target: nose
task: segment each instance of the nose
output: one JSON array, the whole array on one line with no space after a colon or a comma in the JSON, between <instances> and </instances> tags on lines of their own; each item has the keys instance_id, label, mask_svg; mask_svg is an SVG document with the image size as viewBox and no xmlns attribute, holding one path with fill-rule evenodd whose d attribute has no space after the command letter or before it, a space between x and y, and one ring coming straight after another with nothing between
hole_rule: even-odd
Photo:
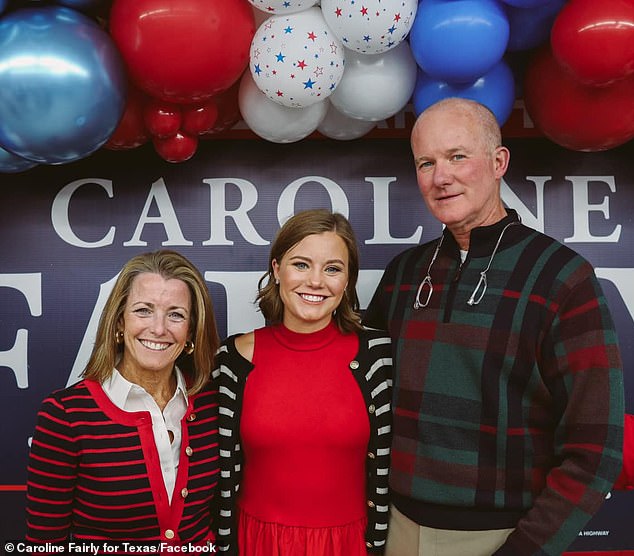
<instances>
[{"instance_id":1,"label":"nose","mask_svg":"<svg viewBox=\"0 0 634 556\"><path fill-rule=\"evenodd\" d=\"M165 322L166 316L157 311L152 316L152 320L151 324L150 329L153 334L157 336L161 336L165 331Z\"/></svg>"},{"instance_id":2,"label":"nose","mask_svg":"<svg viewBox=\"0 0 634 556\"><path fill-rule=\"evenodd\" d=\"M445 162L441 161L437 161L434 166L433 171L433 184L437 187L443 187L451 183L452 177L449 166Z\"/></svg>"},{"instance_id":3,"label":"nose","mask_svg":"<svg viewBox=\"0 0 634 556\"><path fill-rule=\"evenodd\" d=\"M323 279L321 271L319 268L312 268L308 276L308 284L312 287L316 288L320 287L323 283Z\"/></svg>"}]
</instances>

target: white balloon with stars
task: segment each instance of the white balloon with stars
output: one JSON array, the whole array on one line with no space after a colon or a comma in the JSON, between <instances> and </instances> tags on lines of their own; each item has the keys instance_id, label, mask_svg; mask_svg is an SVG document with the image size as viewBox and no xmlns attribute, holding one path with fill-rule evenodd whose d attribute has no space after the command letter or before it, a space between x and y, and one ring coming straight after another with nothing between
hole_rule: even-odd
<instances>
[{"instance_id":1,"label":"white balloon with stars","mask_svg":"<svg viewBox=\"0 0 634 556\"><path fill-rule=\"evenodd\" d=\"M341 80L344 70L344 49L342 44L329 29L319 8L314 7L294 14L273 16L264 21L257 30L252 40L250 52L250 71L257 86L270 99L284 106L299 108L309 106L330 96Z\"/></svg>"},{"instance_id":2,"label":"white balloon with stars","mask_svg":"<svg viewBox=\"0 0 634 556\"><path fill-rule=\"evenodd\" d=\"M345 47L363 54L377 54L389 50L402 42L407 36L413 24L418 5L418 0L321 0L321 8L327 23L333 32L343 43Z\"/></svg>"},{"instance_id":3,"label":"white balloon with stars","mask_svg":"<svg viewBox=\"0 0 634 556\"><path fill-rule=\"evenodd\" d=\"M289 14L304 10L316 5L319 0L248 0L252 5L259 10L269 14Z\"/></svg>"}]
</instances>

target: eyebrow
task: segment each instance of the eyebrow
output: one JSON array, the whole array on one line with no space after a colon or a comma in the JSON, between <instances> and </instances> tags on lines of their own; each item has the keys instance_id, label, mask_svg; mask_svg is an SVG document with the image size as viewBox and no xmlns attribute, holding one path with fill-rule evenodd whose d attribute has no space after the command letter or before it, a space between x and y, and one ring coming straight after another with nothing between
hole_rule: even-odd
<instances>
[{"instance_id":1,"label":"eyebrow","mask_svg":"<svg viewBox=\"0 0 634 556\"><path fill-rule=\"evenodd\" d=\"M144 305L154 309L155 305L155 304L151 302L141 301L137 301L133 303L132 302L131 307L134 307L138 305ZM167 310L174 310L176 309L181 310L187 312L189 311L186 307L177 305L175 305L168 307Z\"/></svg>"},{"instance_id":2,"label":"eyebrow","mask_svg":"<svg viewBox=\"0 0 634 556\"><path fill-rule=\"evenodd\" d=\"M312 262L312 258L300 255L295 255L289 258L292 260L298 259L303 261ZM329 264L338 263L344 266L345 266L345 264L343 260L339 259L332 259L325 261L325 264Z\"/></svg>"}]
</instances>

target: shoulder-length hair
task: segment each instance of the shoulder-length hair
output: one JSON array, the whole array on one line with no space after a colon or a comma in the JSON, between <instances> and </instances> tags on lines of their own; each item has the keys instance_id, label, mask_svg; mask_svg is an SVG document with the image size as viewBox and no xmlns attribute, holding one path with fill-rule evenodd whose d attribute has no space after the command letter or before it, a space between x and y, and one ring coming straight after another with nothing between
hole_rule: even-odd
<instances>
[{"instance_id":1,"label":"shoulder-length hair","mask_svg":"<svg viewBox=\"0 0 634 556\"><path fill-rule=\"evenodd\" d=\"M146 253L135 256L124 265L106 302L99 321L94 348L83 372L84 377L102 383L110 377L123 349L122 345L117 342L116 336L121 327L124 311L134 279L142 273L155 273L166 279L177 279L183 281L188 287L191 297L192 307L189 326L194 349L191 354L181 352L176 363L187 379L188 393L194 394L200 391L209 378L213 365L214 354L219 345L219 341L211 298L204 280L197 268L186 258L175 251L167 250L159 250L154 252Z\"/></svg>"},{"instance_id":2,"label":"shoulder-length hair","mask_svg":"<svg viewBox=\"0 0 634 556\"><path fill-rule=\"evenodd\" d=\"M273 261L280 263L285 254L307 236L331 232L336 233L343 241L347 249L348 257L348 283L341 301L333 315L333 319L342 332L347 333L360 330L360 306L356 290L359 268L359 254L355 234L349 222L343 215L324 209L312 209L298 213L285 222L277 234L270 251L267 271L259 280L256 301L265 319L271 324L278 324L283 321L284 307L273 271Z\"/></svg>"}]
</instances>

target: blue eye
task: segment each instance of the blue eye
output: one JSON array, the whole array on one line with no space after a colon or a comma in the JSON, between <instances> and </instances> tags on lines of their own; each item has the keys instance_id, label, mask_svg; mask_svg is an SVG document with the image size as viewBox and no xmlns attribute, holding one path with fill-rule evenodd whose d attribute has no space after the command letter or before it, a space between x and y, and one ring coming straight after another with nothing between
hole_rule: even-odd
<instances>
[{"instance_id":1,"label":"blue eye","mask_svg":"<svg viewBox=\"0 0 634 556\"><path fill-rule=\"evenodd\" d=\"M181 313L177 312L170 312L168 315L169 320L173 322L182 322L186 320L186 316Z\"/></svg>"},{"instance_id":2,"label":"blue eye","mask_svg":"<svg viewBox=\"0 0 634 556\"><path fill-rule=\"evenodd\" d=\"M308 267L307 263L303 262L296 262L292 264L298 269L301 270L308 268Z\"/></svg>"}]
</instances>

